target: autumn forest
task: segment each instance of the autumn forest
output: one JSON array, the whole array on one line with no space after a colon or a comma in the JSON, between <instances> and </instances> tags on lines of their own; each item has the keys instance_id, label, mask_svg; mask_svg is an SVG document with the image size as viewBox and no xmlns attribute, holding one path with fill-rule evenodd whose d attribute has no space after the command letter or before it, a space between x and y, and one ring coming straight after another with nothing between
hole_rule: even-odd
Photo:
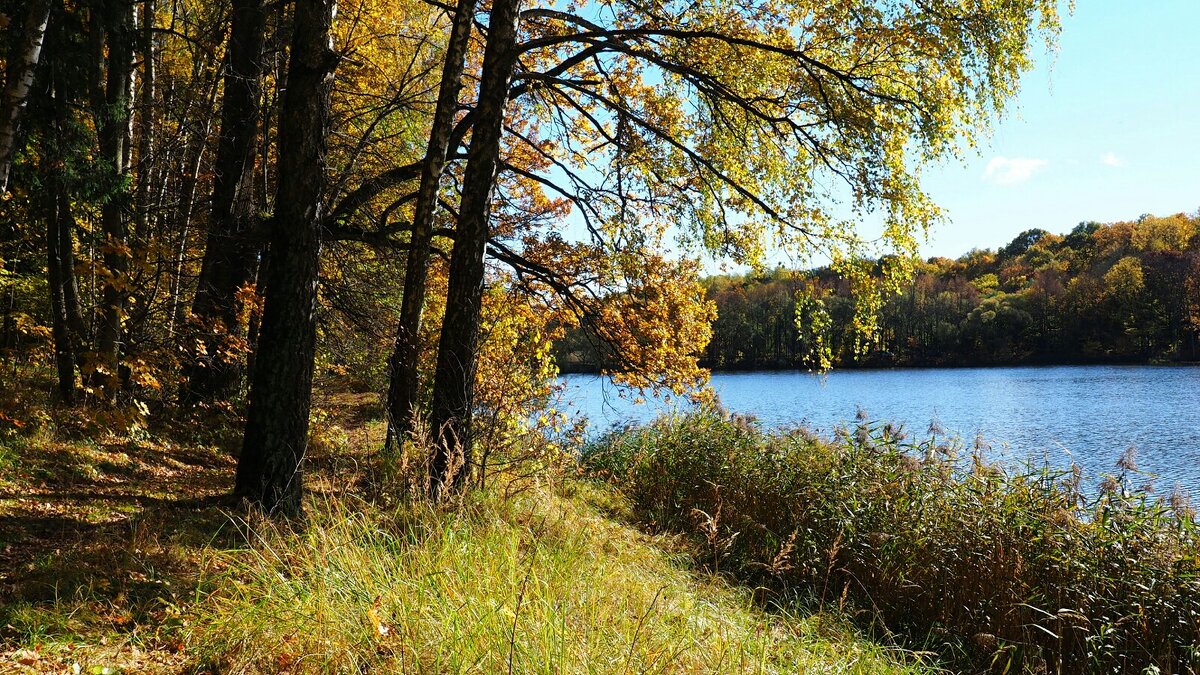
<instances>
[{"instance_id":1,"label":"autumn forest","mask_svg":"<svg viewBox=\"0 0 1200 675\"><path fill-rule=\"evenodd\" d=\"M800 271L777 269L754 274L705 277L701 282L717 310L712 336L699 362L711 369L1004 365L1021 364L1188 362L1200 359L1200 241L1198 216L1179 214L1166 217L1144 216L1135 221L1106 224L1085 221L1061 236L1033 227L998 250L974 250L956 259L932 258L916 264L911 277L883 299L870 335L864 340L854 324L856 289L828 268ZM593 371L606 364L604 352L578 328L556 344L559 365L567 370Z\"/></svg>"},{"instance_id":2,"label":"autumn forest","mask_svg":"<svg viewBox=\"0 0 1200 675\"><path fill-rule=\"evenodd\" d=\"M916 181L919 161L955 152L1003 106L1038 42L1054 39L1055 4L1038 1L971 15L905 1L836 9L817 4L694 7L609 5L580 13L510 5L298 2L38 2L6 6L7 70L3 117L4 349L25 359L53 357L60 401L107 407L126 423L140 423L161 405L210 406L249 394L237 490L271 509L298 512L313 375L318 368L352 371L366 386L385 387L389 448L423 427L433 431L433 486L445 486L451 454L471 458L479 408L509 419L549 384L551 341L564 329L583 323L616 359L614 373L631 384L683 390L702 381L697 358L709 336L713 309L698 282L694 255L708 253L755 265L768 245L834 254L838 270L872 288L854 225L835 214L846 207L883 212L889 224L884 246L903 254L940 215Z\"/></svg>"}]
</instances>

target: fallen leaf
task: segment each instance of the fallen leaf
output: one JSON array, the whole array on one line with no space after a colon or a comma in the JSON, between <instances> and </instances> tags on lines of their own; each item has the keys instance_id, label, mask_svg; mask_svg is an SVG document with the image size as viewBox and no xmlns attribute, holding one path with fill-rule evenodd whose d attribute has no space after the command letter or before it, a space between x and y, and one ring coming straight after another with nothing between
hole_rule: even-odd
<instances>
[{"instance_id":1,"label":"fallen leaf","mask_svg":"<svg viewBox=\"0 0 1200 675\"><path fill-rule=\"evenodd\" d=\"M379 612L381 605L381 597L377 595L368 611L368 616L377 632L380 637L386 637L390 631L390 627L385 624L379 617Z\"/></svg>"}]
</instances>

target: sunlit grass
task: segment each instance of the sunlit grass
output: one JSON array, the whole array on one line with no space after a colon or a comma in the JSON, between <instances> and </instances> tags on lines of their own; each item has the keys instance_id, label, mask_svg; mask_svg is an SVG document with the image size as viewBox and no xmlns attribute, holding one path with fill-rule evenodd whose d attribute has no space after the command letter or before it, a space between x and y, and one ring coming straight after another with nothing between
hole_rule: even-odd
<instances>
[{"instance_id":1,"label":"sunlit grass","mask_svg":"<svg viewBox=\"0 0 1200 675\"><path fill-rule=\"evenodd\" d=\"M505 499L492 490L475 495L453 511L412 503L383 512L362 502L313 500L310 521L300 530L261 521L246 524L250 550L225 553L215 559L209 575L210 595L199 604L188 647L223 672L325 671L587 673L664 672L812 672L867 673L916 672L898 663L899 655L861 640L833 617L768 615L753 607L746 593L686 571L663 552L664 541L645 536L603 515L597 504L613 499L611 494L585 487L569 496L541 487Z\"/></svg>"}]
</instances>

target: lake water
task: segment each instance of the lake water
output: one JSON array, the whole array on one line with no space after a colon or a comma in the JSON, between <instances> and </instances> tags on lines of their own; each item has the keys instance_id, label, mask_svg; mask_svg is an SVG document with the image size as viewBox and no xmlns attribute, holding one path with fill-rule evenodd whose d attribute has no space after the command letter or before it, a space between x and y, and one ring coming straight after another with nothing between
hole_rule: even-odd
<instances>
[{"instance_id":1,"label":"lake water","mask_svg":"<svg viewBox=\"0 0 1200 675\"><path fill-rule=\"evenodd\" d=\"M712 385L728 410L755 416L766 427L803 424L827 436L840 425L853 425L860 408L873 420L903 423L912 437L923 437L934 420L949 434L959 435L969 447L978 434L990 444L989 456L998 461L1031 460L1065 468L1075 462L1084 468L1088 480L1095 481L1100 474L1114 472L1115 462L1130 445L1136 448L1138 468L1157 477L1153 485L1164 494L1177 485L1200 497L1200 366L1065 366L1041 367L835 371L824 377L802 372L713 373ZM575 413L587 416L592 430L598 432L616 425L646 421L674 406L658 400L638 405L619 396L616 388L604 378L592 375L566 375L563 400Z\"/></svg>"}]
</instances>

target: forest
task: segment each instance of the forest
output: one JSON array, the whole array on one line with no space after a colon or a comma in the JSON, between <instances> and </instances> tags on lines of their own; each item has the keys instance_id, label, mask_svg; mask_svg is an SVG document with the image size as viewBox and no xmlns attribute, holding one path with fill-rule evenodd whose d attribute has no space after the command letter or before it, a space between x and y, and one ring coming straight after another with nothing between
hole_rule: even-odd
<instances>
[{"instance_id":1,"label":"forest","mask_svg":"<svg viewBox=\"0 0 1200 675\"><path fill-rule=\"evenodd\" d=\"M931 366L1196 361L1200 322L1200 215L1177 214L1164 217L1145 215L1135 221L1104 224L1086 221L1062 236L1039 229L1027 230L998 250L973 250L956 259L933 258L915 263L912 277L882 300L877 324L865 341L854 326L855 288L826 269L796 272L779 269L761 274L709 277L702 282L717 311L712 338L700 363L715 369L818 367L825 352L835 367L878 366Z\"/></svg>"},{"instance_id":2,"label":"forest","mask_svg":"<svg viewBox=\"0 0 1200 675\"><path fill-rule=\"evenodd\" d=\"M997 361L1057 350L1138 356L1186 356L1190 313L1161 288L1188 295L1195 218L1146 219L1056 236L1032 231L1011 250L917 264L918 241L946 217L921 187L921 166L971 153L1013 99L1037 52L1054 50L1061 22L1057 0L777 0L541 3L509 0L0 0L0 665L22 672L797 672L937 672L945 668L1083 672L1093 662L1113 672L1147 664L1171 673L1196 665L1197 538L1190 505L1151 499L1120 481L1094 503L1061 476L1010 475L982 464L960 473L943 447L901 447L887 429L834 440L760 434L713 403L705 367L789 359L793 329L801 355L825 368L878 345L916 363L944 344ZM881 556L834 517L840 531L787 520L762 522L744 488L765 472L780 480L809 479L826 506L847 504L837 475L861 479L863 527L913 522L912 543L946 541L945 554L973 562L991 555L977 520L1021 543L1035 526L1047 542L989 595L970 573L939 581L896 544ZM689 395L707 410L659 444L654 429L594 442L548 402L557 389L563 338L586 339L614 380L634 391ZM832 261L813 275L702 280L703 260L760 267L778 250ZM780 310L740 337L735 298L763 291ZM887 586L910 569L943 604L897 621L913 589ZM939 493L1006 504L924 519L924 505ZM1048 583L1077 608L1047 618L1026 612ZM1097 304L1112 321L1079 329L1083 300ZM786 474L770 463L799 449L813 462ZM885 224L882 237L865 238L855 225L865 213ZM1145 552L1118 569L1104 553L1114 547ZM1077 528L1098 554L1074 559ZM696 429L728 445L692 447ZM708 462L714 448L741 463ZM1133 587L1177 589L1147 598ZM853 593L845 569L868 584Z\"/></svg>"}]
</instances>

